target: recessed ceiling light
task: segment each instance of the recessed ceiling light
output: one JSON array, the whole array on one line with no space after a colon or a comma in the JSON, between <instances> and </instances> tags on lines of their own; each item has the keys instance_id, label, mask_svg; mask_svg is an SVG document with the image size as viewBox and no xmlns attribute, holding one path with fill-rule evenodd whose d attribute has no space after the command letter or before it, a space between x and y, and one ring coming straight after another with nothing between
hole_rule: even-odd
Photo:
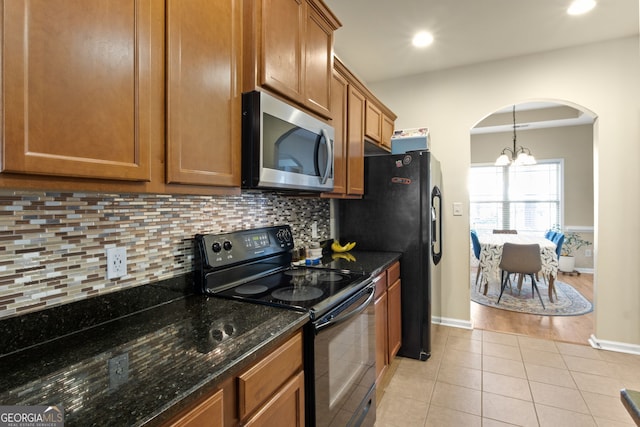
<instances>
[{"instance_id":1,"label":"recessed ceiling light","mask_svg":"<svg viewBox=\"0 0 640 427\"><path fill-rule=\"evenodd\" d=\"M414 36L412 40L412 44L416 47L425 47L433 43L434 38L433 37L430 33L426 32L419 32Z\"/></svg>"},{"instance_id":2,"label":"recessed ceiling light","mask_svg":"<svg viewBox=\"0 0 640 427\"><path fill-rule=\"evenodd\" d=\"M594 8L596 4L596 0L574 0L571 4L567 10L567 13L571 15L578 15L583 14L588 12Z\"/></svg>"}]
</instances>

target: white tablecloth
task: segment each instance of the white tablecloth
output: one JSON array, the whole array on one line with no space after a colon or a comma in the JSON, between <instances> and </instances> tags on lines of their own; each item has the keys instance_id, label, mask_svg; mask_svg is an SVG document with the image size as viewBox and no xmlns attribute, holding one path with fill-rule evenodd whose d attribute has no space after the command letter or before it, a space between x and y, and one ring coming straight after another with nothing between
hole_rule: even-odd
<instances>
[{"instance_id":1,"label":"white tablecloth","mask_svg":"<svg viewBox=\"0 0 640 427\"><path fill-rule=\"evenodd\" d=\"M479 263L484 278L485 290L489 279L495 279L500 280L499 273L499 266L502 254L502 250L504 243L526 244L536 244L540 245L542 268L542 273L548 278L552 280L556 278L558 269L558 259L556 253L556 245L552 242L544 237L516 234L488 234L484 235L479 235L479 239L481 248Z\"/></svg>"}]
</instances>

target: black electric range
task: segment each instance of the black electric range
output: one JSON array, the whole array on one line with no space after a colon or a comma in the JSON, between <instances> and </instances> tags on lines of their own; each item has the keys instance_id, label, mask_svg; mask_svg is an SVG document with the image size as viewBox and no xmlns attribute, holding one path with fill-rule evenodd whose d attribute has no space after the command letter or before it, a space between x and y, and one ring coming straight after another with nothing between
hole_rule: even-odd
<instances>
[{"instance_id":1,"label":"black electric range","mask_svg":"<svg viewBox=\"0 0 640 427\"><path fill-rule=\"evenodd\" d=\"M196 235L197 253L199 254L198 289L203 294L287 308L309 313L312 320L316 319L345 300L366 285L368 277L365 273L339 269L297 266L293 266L291 251L294 247L293 237L290 226L283 225L219 234L204 234Z\"/></svg>"},{"instance_id":2,"label":"black electric range","mask_svg":"<svg viewBox=\"0 0 640 427\"><path fill-rule=\"evenodd\" d=\"M375 279L364 273L330 268L293 266L291 250L295 247L289 225L283 225L221 234L200 234L195 237L198 257L197 284L198 290L206 295L280 307L309 313L311 321L304 326L305 423L308 427L328 427L332 425L343 425L344 418L348 417L350 427L372 427L375 423L375 310L373 302L375 294ZM345 336L349 338L346 347Z\"/></svg>"}]
</instances>

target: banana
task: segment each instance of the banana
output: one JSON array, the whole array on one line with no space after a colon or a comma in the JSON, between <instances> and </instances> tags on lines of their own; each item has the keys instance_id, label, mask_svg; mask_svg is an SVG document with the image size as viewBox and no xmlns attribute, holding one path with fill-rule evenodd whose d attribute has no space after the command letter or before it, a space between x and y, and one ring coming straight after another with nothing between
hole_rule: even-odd
<instances>
[{"instance_id":1,"label":"banana","mask_svg":"<svg viewBox=\"0 0 640 427\"><path fill-rule=\"evenodd\" d=\"M334 260L343 259L347 261L348 262L352 262L356 261L356 259L352 254L348 253L333 253L332 255L332 259Z\"/></svg>"},{"instance_id":2,"label":"banana","mask_svg":"<svg viewBox=\"0 0 640 427\"><path fill-rule=\"evenodd\" d=\"M347 252L355 247L356 243L354 242L350 242L344 245L341 245L338 240L334 240L331 246L332 251L336 253L340 253Z\"/></svg>"}]
</instances>

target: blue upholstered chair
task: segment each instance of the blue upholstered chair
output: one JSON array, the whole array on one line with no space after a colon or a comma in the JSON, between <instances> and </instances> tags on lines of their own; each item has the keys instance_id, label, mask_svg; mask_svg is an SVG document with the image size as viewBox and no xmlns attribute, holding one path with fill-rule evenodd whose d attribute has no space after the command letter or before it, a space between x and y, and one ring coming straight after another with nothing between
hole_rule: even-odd
<instances>
[{"instance_id":1,"label":"blue upholstered chair","mask_svg":"<svg viewBox=\"0 0 640 427\"><path fill-rule=\"evenodd\" d=\"M565 237L566 236L562 233L556 233L555 240L551 240L556 244L556 252L558 259L561 255L561 250Z\"/></svg>"},{"instance_id":2,"label":"blue upholstered chair","mask_svg":"<svg viewBox=\"0 0 640 427\"><path fill-rule=\"evenodd\" d=\"M471 234L471 238L473 249L474 254L477 260L479 261L480 254L481 250L481 248L478 236L476 231L472 229L470 233ZM478 265L476 279L475 284L477 287L479 279L479 278L481 274L481 270L480 265Z\"/></svg>"}]
</instances>

